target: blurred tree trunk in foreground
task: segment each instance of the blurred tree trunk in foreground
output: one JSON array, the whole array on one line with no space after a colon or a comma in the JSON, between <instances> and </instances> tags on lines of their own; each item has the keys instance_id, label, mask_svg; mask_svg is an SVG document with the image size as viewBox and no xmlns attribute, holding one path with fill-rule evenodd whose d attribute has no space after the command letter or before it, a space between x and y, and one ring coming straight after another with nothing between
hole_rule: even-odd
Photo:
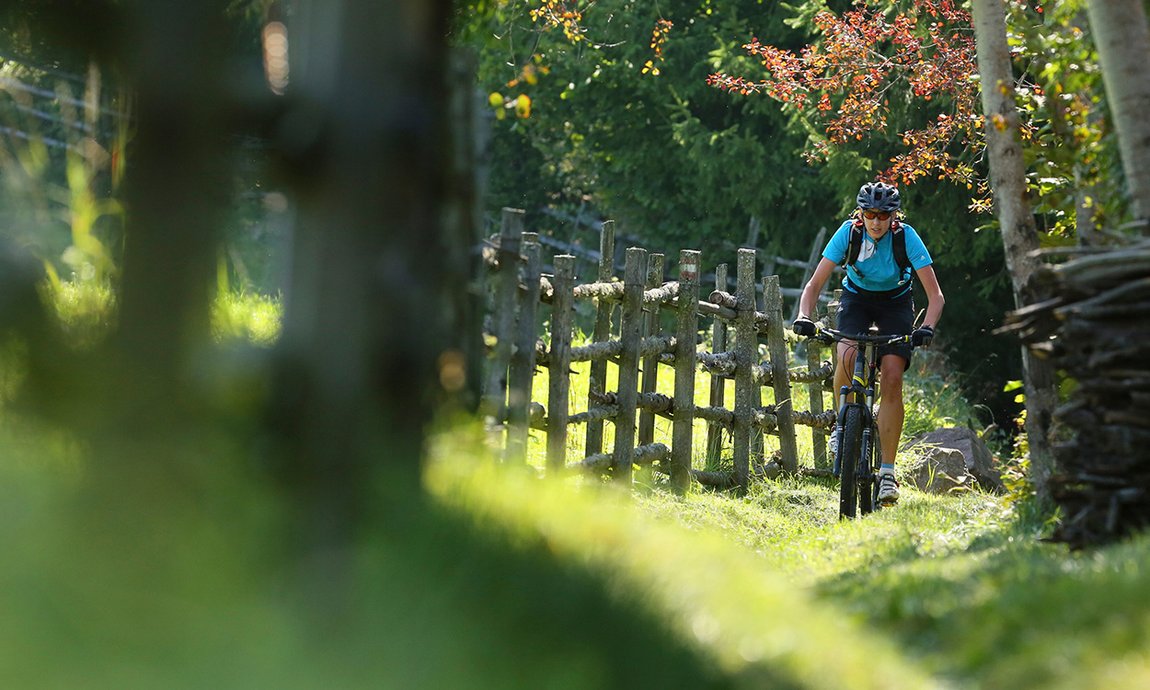
<instances>
[{"instance_id":1,"label":"blurred tree trunk in foreground","mask_svg":"<svg viewBox=\"0 0 1150 690\"><path fill-rule=\"evenodd\" d=\"M230 160L233 144L229 136L229 87L227 53L219 49L227 37L223 0L185 2L160 0L136 4L128 16L129 49L123 57L126 78L134 87L134 133L130 143L124 195L130 225L124 243L118 329L112 343L111 370L106 393L127 406L120 411L137 430L143 420L174 412L183 397L189 365L197 349L208 347L210 292L220 224L232 191Z\"/></svg>"},{"instance_id":2,"label":"blurred tree trunk in foreground","mask_svg":"<svg viewBox=\"0 0 1150 690\"><path fill-rule=\"evenodd\" d=\"M338 550L349 543L385 470L387 482L403 492L418 493L423 436L433 410L436 359L444 344L443 200L450 164L446 155L448 102L445 93L447 1L412 0L364 3L353 0L300 0L290 23L291 67L289 104L276 137L299 209L280 349L279 424L289 440L286 477L304 511L304 538L313 550Z\"/></svg>"},{"instance_id":3,"label":"blurred tree trunk in foreground","mask_svg":"<svg viewBox=\"0 0 1150 690\"><path fill-rule=\"evenodd\" d=\"M269 454L274 470L287 486L289 560L310 564L303 574L304 597L322 609L339 598L350 546L365 528L403 515L403 507L382 505L380 490L418 500L424 434L441 393L435 363L445 347L450 290L465 284L444 258L446 179L451 173L446 31L449 2L414 0L363 3L355 0L298 0L289 15L291 82L277 107L262 109L272 95L252 95L231 53L225 1L151 0L122 6L117 36L98 49L116 64L135 105L125 184L127 217L118 325L103 352L82 366L87 384L64 391L74 423L92 435L96 470L82 511L106 513L112 525L102 551L118 554L152 541L167 519L177 523L202 510L201 496L216 491L204 432L251 421L201 415L194 372L213 357L209 320L218 233L233 190L231 159L241 125L263 117L298 216L272 400ZM43 31L70 36L82 31L61 11Z\"/></svg>"}]
</instances>

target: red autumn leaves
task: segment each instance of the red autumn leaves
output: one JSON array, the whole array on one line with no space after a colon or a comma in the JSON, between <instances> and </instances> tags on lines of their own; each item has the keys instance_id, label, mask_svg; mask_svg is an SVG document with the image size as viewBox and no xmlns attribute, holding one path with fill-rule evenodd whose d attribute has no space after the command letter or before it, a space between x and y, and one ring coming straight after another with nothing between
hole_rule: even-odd
<instances>
[{"instance_id":1,"label":"red autumn leaves","mask_svg":"<svg viewBox=\"0 0 1150 690\"><path fill-rule=\"evenodd\" d=\"M899 133L906 150L890 159L891 166L881 177L908 183L930 174L970 183L974 175L970 166L956 157L980 139L981 123L977 113L978 89L974 38L969 13L951 0L915 0L907 10L895 13L888 2L860 0L854 9L839 15L824 10L815 17L815 26L823 40L796 53L753 40L743 47L764 66L768 77L756 80L724 74L712 74L707 83L738 94L763 93L795 108L822 125L827 139L814 145L811 157L825 157L829 146L838 146L886 132L897 108L899 122L920 121L922 125Z\"/></svg>"}]
</instances>

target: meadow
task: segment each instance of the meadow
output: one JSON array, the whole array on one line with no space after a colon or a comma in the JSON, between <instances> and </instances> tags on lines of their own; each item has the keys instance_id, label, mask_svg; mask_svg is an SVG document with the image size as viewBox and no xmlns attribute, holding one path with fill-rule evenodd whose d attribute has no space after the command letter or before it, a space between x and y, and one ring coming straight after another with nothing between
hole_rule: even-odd
<instances>
[{"instance_id":1,"label":"meadow","mask_svg":"<svg viewBox=\"0 0 1150 690\"><path fill-rule=\"evenodd\" d=\"M432 461L428 487L441 498L511 528L540 536L553 551L587 564L632 596L646 602L732 676L755 687L765 668L782 673L799 687L973 687L984 688L1076 687L1145 687L1149 681L1150 581L1145 571L1150 541L1145 535L1120 545L1079 553L1045 539L1058 517L1036 505L1024 480L1025 461L1003 437L987 434L1011 493L1002 495L967 490L933 496L904 484L900 505L853 522L837 520L838 491L833 480L802 476L754 481L746 497L694 487L687 496L675 496L658 473L638 473L631 495L583 476L541 483L534 476L488 467L476 474L452 460ZM922 353L908 375L906 436L944 426L979 425L983 412L962 397L942 355ZM539 470L544 466L545 434L532 432L530 464ZM586 367L574 366L572 401L586 401ZM800 465L812 465L810 430L798 427ZM582 454L582 427L569 434L569 463ZM696 422L695 468L705 454L705 424ZM656 440L670 444L670 421L656 417ZM534 400L546 401L546 369L536 375ZM706 374L700 374L697 404L705 404ZM671 395L670 369L660 378L660 391ZM777 447L777 440L767 436L766 453ZM805 399L805 389L795 386L796 399ZM435 457L459 457L441 450Z\"/></svg>"},{"instance_id":2,"label":"meadow","mask_svg":"<svg viewBox=\"0 0 1150 690\"><path fill-rule=\"evenodd\" d=\"M244 461L250 452L225 434L191 445L211 459L227 488L186 505L147 495L153 542L121 544L106 514L68 499L92 470L83 445L65 432L10 410L0 426L1 539L8 555L0 569L0 611L10 624L0 636L0 675L9 687L560 687L1030 688L1145 687L1150 681L1150 613L1150 537L1080 553L1044 540L1053 518L1033 505L1021 484L1008 496L969 491L931 496L905 486L899 506L856 521L839 522L833 481L804 476L755 481L745 497L695 487L685 496L674 495L658 476L639 474L631 492L589 476L542 477L544 435L532 431L530 467L508 467L497 462L499 438L473 421L444 420L427 439L425 487L433 513L456 527L449 529L406 518L365 541L358 572L356 629L327 642L292 616L283 594L283 573L274 566L277 502ZM242 345L266 352L278 332L278 299L231 294L217 302L213 323L218 346ZM911 379L911 429L969 422L979 414L957 394L941 362L924 359ZM111 296L80 291L57 306L65 323L94 336ZM500 543L499 558L475 546L476 538ZM995 447L1008 470L1018 470L1008 447ZM799 433L800 457L809 462L809 434ZM657 441L670 435L669 421L656 420ZM573 432L570 461L575 459L583 434ZM607 672L602 657L630 672ZM577 373L573 400L586 393ZM545 370L535 384L546 391Z\"/></svg>"}]
</instances>

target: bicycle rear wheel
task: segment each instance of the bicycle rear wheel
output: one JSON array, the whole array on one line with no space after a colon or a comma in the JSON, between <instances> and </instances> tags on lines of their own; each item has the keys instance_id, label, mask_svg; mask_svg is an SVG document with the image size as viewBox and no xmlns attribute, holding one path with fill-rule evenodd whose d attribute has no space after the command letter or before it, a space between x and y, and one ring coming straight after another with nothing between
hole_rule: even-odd
<instances>
[{"instance_id":1,"label":"bicycle rear wheel","mask_svg":"<svg viewBox=\"0 0 1150 690\"><path fill-rule=\"evenodd\" d=\"M840 518L856 518L858 498L857 489L857 476L860 465L865 459L861 458L862 412L858 407L851 406L844 412L841 442L839 446L840 474Z\"/></svg>"}]
</instances>

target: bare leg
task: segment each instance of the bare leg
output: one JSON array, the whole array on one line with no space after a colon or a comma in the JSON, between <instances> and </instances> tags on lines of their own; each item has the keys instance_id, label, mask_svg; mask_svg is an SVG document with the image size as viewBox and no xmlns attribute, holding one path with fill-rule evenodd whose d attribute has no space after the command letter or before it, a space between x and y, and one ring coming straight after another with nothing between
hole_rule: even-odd
<instances>
[{"instance_id":1,"label":"bare leg","mask_svg":"<svg viewBox=\"0 0 1150 690\"><path fill-rule=\"evenodd\" d=\"M885 355L881 362L881 372L880 387L881 403L878 415L878 429L881 440L882 464L893 466L900 441L905 417L905 411L903 397L903 377L905 360L896 355Z\"/></svg>"},{"instance_id":2,"label":"bare leg","mask_svg":"<svg viewBox=\"0 0 1150 690\"><path fill-rule=\"evenodd\" d=\"M834 374L834 398L837 412L837 407L839 400L838 396L842 387L849 384L853 371L857 350L853 343L838 343L838 359L836 368Z\"/></svg>"}]
</instances>

